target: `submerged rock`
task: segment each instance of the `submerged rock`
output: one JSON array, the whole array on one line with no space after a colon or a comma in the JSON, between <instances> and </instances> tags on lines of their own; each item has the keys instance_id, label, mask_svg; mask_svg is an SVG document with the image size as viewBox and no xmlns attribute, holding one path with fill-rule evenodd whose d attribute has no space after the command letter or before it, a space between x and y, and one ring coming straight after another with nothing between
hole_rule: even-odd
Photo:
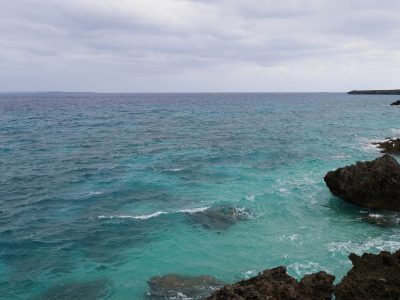
<instances>
[{"instance_id":1,"label":"submerged rock","mask_svg":"<svg viewBox=\"0 0 400 300\"><path fill-rule=\"evenodd\" d=\"M300 283L286 273L286 268L282 266L276 268L262 272L256 277L246 280L244 280L232 285L227 285L206 299L211 300L244 299L287 300L293 299L300 300L316 300L331 299L334 289L333 282L335 277L324 272L304 276Z\"/></svg>"},{"instance_id":2,"label":"submerged rock","mask_svg":"<svg viewBox=\"0 0 400 300\"><path fill-rule=\"evenodd\" d=\"M366 221L372 224L384 227L392 227L398 225L399 221L399 216L391 215L384 215L373 213L371 213L367 215L361 218L361 219Z\"/></svg>"},{"instance_id":3,"label":"submerged rock","mask_svg":"<svg viewBox=\"0 0 400 300\"><path fill-rule=\"evenodd\" d=\"M374 143L372 144L377 145L378 148L382 149L381 152L382 153L396 154L400 154L400 138L396 138L398 139L390 139L380 142Z\"/></svg>"},{"instance_id":4,"label":"submerged rock","mask_svg":"<svg viewBox=\"0 0 400 300\"><path fill-rule=\"evenodd\" d=\"M146 299L162 300L163 299L203 299L211 294L219 288L223 287L224 283L213 277L209 276L187 277L174 274L170 274L164 276L151 278L148 283L150 288L146 296Z\"/></svg>"},{"instance_id":5,"label":"submerged rock","mask_svg":"<svg viewBox=\"0 0 400 300\"><path fill-rule=\"evenodd\" d=\"M61 285L57 285L49 289L39 296L37 299L44 300L79 300L83 299L88 300L94 299L92 300L105 299L110 293L110 288L111 286L109 280L103 279L96 280L83 282L72 282L65 284Z\"/></svg>"},{"instance_id":6,"label":"submerged rock","mask_svg":"<svg viewBox=\"0 0 400 300\"><path fill-rule=\"evenodd\" d=\"M324 179L328 187L333 194L345 200L354 204L372 209L396 211L400 211L400 165L394 158L387 154L372 161L362 162L358 162L354 165L338 169L327 173Z\"/></svg>"},{"instance_id":7,"label":"submerged rock","mask_svg":"<svg viewBox=\"0 0 400 300\"><path fill-rule=\"evenodd\" d=\"M390 104L393 105L400 105L400 100L398 100L396 101Z\"/></svg>"},{"instance_id":8,"label":"submerged rock","mask_svg":"<svg viewBox=\"0 0 400 300\"><path fill-rule=\"evenodd\" d=\"M218 206L216 207L211 207L206 210L195 213L189 214L189 218L195 223L199 224L208 229L215 230L225 230L234 224L238 223L239 221L249 219L251 215L250 214L249 210L242 208L237 208L229 206Z\"/></svg>"},{"instance_id":9,"label":"submerged rock","mask_svg":"<svg viewBox=\"0 0 400 300\"><path fill-rule=\"evenodd\" d=\"M361 257L351 253L349 257L353 264L353 267L336 287L336 300L347 300L349 299L356 300L375 299L373 300L396 299L400 299L400 250L393 254L383 251L379 254L363 254Z\"/></svg>"}]
</instances>

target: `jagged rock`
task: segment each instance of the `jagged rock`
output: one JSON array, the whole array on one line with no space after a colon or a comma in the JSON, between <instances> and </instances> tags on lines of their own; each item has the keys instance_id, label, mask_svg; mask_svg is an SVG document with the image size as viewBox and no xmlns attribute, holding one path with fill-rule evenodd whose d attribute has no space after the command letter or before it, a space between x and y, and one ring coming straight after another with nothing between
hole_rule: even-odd
<instances>
[{"instance_id":1,"label":"jagged rock","mask_svg":"<svg viewBox=\"0 0 400 300\"><path fill-rule=\"evenodd\" d=\"M400 100L398 100L390 104L393 105L397 105L395 106L400 105Z\"/></svg>"},{"instance_id":2,"label":"jagged rock","mask_svg":"<svg viewBox=\"0 0 400 300\"><path fill-rule=\"evenodd\" d=\"M223 287L224 283L213 277L209 276L188 277L174 274L170 274L164 276L151 278L148 283L150 288L145 298L150 300L185 299L203 299L211 294L219 288Z\"/></svg>"},{"instance_id":3,"label":"jagged rock","mask_svg":"<svg viewBox=\"0 0 400 300\"><path fill-rule=\"evenodd\" d=\"M334 288L333 283L335 277L324 272L321 272L305 276L300 282L297 281L286 273L286 268L282 266L262 272L256 277L246 280L244 280L230 286L229 284L206 299L211 300L240 300L244 299L275 300L288 300L292 299L301 300L318 300L331 299Z\"/></svg>"},{"instance_id":4,"label":"jagged rock","mask_svg":"<svg viewBox=\"0 0 400 300\"><path fill-rule=\"evenodd\" d=\"M383 210L400 211L400 165L394 158L387 154L372 161L362 162L358 162L354 165L338 169L327 173L324 179L328 187L333 194L345 200L354 204L372 209Z\"/></svg>"},{"instance_id":5,"label":"jagged rock","mask_svg":"<svg viewBox=\"0 0 400 300\"><path fill-rule=\"evenodd\" d=\"M352 268L342 280L335 288L336 296L336 300L359 300L372 299L377 300L396 299L400 299L400 250L393 254L383 251L379 254L363 254L361 257L351 253L349 257L353 264Z\"/></svg>"},{"instance_id":6,"label":"jagged rock","mask_svg":"<svg viewBox=\"0 0 400 300\"><path fill-rule=\"evenodd\" d=\"M249 219L251 215L250 214L249 210L245 209L228 206L216 206L200 212L189 214L189 217L193 223L199 224L208 229L215 230L225 230L234 224L238 223L239 221Z\"/></svg>"},{"instance_id":7,"label":"jagged rock","mask_svg":"<svg viewBox=\"0 0 400 300\"><path fill-rule=\"evenodd\" d=\"M378 148L382 149L381 152L382 153L396 154L400 154L400 138L396 138L398 139L390 139L380 142L374 143L372 144L377 145Z\"/></svg>"}]
</instances>

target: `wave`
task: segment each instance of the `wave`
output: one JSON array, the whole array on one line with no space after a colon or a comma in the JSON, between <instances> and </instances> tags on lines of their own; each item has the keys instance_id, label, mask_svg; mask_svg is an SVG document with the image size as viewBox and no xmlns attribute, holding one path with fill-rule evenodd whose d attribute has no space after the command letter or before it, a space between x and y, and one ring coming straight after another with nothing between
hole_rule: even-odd
<instances>
[{"instance_id":1,"label":"wave","mask_svg":"<svg viewBox=\"0 0 400 300\"><path fill-rule=\"evenodd\" d=\"M177 211L178 212L187 213L192 214L205 211L211 207L200 207L200 208L184 209Z\"/></svg>"},{"instance_id":2,"label":"wave","mask_svg":"<svg viewBox=\"0 0 400 300\"><path fill-rule=\"evenodd\" d=\"M351 241L333 242L327 244L327 247L330 252L336 253L338 252L342 254L347 255L350 253L355 253L359 255L365 252L378 251L384 251L382 250L393 252L400 248L400 235L395 235L390 238L390 240L384 240L381 238L376 238L370 239L363 243L356 243Z\"/></svg>"},{"instance_id":3,"label":"wave","mask_svg":"<svg viewBox=\"0 0 400 300\"><path fill-rule=\"evenodd\" d=\"M394 139L395 138L400 138L400 129L398 128L392 128L391 131Z\"/></svg>"},{"instance_id":4,"label":"wave","mask_svg":"<svg viewBox=\"0 0 400 300\"><path fill-rule=\"evenodd\" d=\"M366 152L380 152L381 149L379 149L377 143L388 141L388 139L366 138L361 138L360 137L359 142L361 145L361 149Z\"/></svg>"},{"instance_id":5,"label":"wave","mask_svg":"<svg viewBox=\"0 0 400 300\"><path fill-rule=\"evenodd\" d=\"M164 214L169 214L166 212L162 211L158 211L156 212L151 214L145 215L131 216L133 215L119 215L103 216L105 215L98 216L98 219L131 219L142 220L146 220L152 218L157 217Z\"/></svg>"},{"instance_id":6,"label":"wave","mask_svg":"<svg viewBox=\"0 0 400 300\"><path fill-rule=\"evenodd\" d=\"M146 220L157 217L161 215L169 214L182 213L187 213L192 214L205 211L206 210L210 208L211 207L202 207L198 208L184 209L180 210L171 212L159 211L149 214L143 215L111 215L109 216L101 215L96 218L100 220L105 219L127 219L142 220Z\"/></svg>"}]
</instances>

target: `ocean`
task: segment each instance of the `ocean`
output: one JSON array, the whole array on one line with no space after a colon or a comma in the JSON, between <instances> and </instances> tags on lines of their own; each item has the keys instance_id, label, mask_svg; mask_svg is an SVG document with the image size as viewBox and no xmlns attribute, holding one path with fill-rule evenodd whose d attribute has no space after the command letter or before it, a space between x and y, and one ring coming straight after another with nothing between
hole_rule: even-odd
<instances>
[{"instance_id":1,"label":"ocean","mask_svg":"<svg viewBox=\"0 0 400 300\"><path fill-rule=\"evenodd\" d=\"M228 283L251 277L265 269L285 264L290 275L299 278L308 273L325 270L335 275L339 281L352 265L347 257L351 253L393 251L400 248L399 217L395 214L373 212L345 203L330 193L322 178L328 171L360 161L373 159L381 155L371 142L400 136L399 109L389 105L397 96L351 95L341 93L125 94L57 93L0 94L0 299L51 299L75 296L88 299L145 299L149 278L170 274L189 276L209 275Z\"/></svg>"}]
</instances>

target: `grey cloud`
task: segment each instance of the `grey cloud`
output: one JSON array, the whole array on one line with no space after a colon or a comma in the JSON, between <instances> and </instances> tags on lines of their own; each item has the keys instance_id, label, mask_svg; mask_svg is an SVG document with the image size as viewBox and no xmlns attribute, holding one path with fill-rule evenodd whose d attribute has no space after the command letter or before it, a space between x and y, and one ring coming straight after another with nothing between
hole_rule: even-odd
<instances>
[{"instance_id":1,"label":"grey cloud","mask_svg":"<svg viewBox=\"0 0 400 300\"><path fill-rule=\"evenodd\" d=\"M293 0L276 1L268 0L223 0L219 1L195 0L109 0L105 1L85 0L23 0L17 1L3 0L0 9L0 80L0 90L64 89L106 91L219 91L230 86L232 91L276 91L277 87L286 86L290 89L305 86L317 76L321 82L311 90L343 90L368 84L360 78L366 69L374 69L377 75L370 87L390 87L394 81L385 81L383 74L395 76L394 70L400 66L399 51L399 38L400 22L397 16L400 6L397 1L351 0L347 1ZM340 71L341 75L333 83L331 74ZM297 79L293 74L301 74ZM349 73L343 76L343 70Z\"/></svg>"}]
</instances>

